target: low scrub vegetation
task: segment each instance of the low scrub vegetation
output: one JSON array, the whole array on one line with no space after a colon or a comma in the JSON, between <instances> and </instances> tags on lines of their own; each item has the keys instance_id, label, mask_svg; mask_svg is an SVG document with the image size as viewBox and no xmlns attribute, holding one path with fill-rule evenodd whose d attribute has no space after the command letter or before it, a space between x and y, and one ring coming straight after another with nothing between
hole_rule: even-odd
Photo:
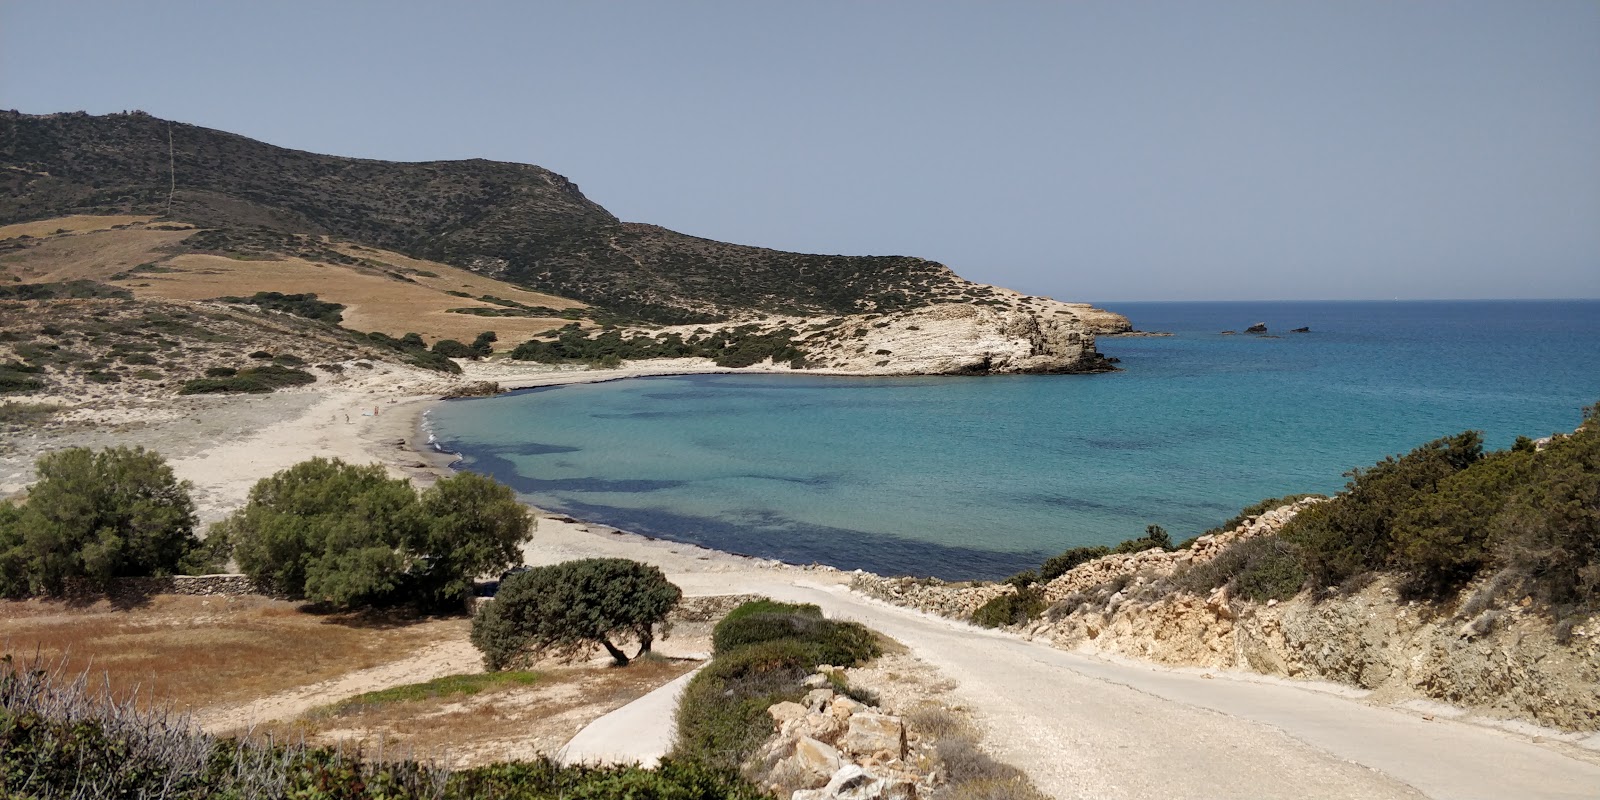
<instances>
[{"instance_id":1,"label":"low scrub vegetation","mask_svg":"<svg viewBox=\"0 0 1600 800\"><path fill-rule=\"evenodd\" d=\"M474 620L471 642L483 653L486 668L499 671L543 655L572 656L599 644L619 667L627 665L630 660L618 643L630 637L640 644L634 659L650 653L657 628L681 599L683 593L657 567L621 558L590 558L531 569L504 577L494 598L484 605Z\"/></svg>"},{"instance_id":2,"label":"low scrub vegetation","mask_svg":"<svg viewBox=\"0 0 1600 800\"><path fill-rule=\"evenodd\" d=\"M408 600L430 609L458 609L472 593L474 577L506 569L521 560L520 545L531 536L531 520L509 488L477 474L463 473L441 480L419 495L407 480L389 478L381 465L357 466L317 457L265 478L252 488L247 505L211 529L210 538L231 543L241 569L256 580L290 596L330 603L339 607L389 605Z\"/></svg>"},{"instance_id":3,"label":"low scrub vegetation","mask_svg":"<svg viewBox=\"0 0 1600 800\"><path fill-rule=\"evenodd\" d=\"M803 366L803 354L793 341L796 331L787 328L760 334L758 326L749 325L713 333L693 333L686 337L677 333L655 335L641 334L625 337L619 330L607 330L593 336L575 323L556 331L554 341L529 340L510 352L513 359L553 363L573 362L610 364L633 359L697 357L711 358L720 366L735 368L751 366L769 358L775 363L786 363L796 367Z\"/></svg>"},{"instance_id":4,"label":"low scrub vegetation","mask_svg":"<svg viewBox=\"0 0 1600 800\"><path fill-rule=\"evenodd\" d=\"M1600 404L1585 411L1585 423L1572 435L1556 437L1541 451L1524 439L1508 450L1484 452L1480 435L1473 430L1429 442L1403 455L1387 458L1368 468L1352 470L1345 490L1327 502L1304 509L1276 536L1260 537L1232 546L1214 561L1180 575L1179 584L1198 592L1225 585L1252 599L1285 598L1307 587L1326 592L1356 586L1377 573L1397 574L1410 597L1441 601L1455 598L1469 584L1480 579L1497 594L1530 598L1561 620L1600 611L1600 423L1595 423ZM1242 512L1243 516L1299 497L1266 501Z\"/></svg>"},{"instance_id":5,"label":"low scrub vegetation","mask_svg":"<svg viewBox=\"0 0 1600 800\"><path fill-rule=\"evenodd\" d=\"M186 718L161 711L143 711L90 689L85 680L65 681L45 670L18 665L8 656L0 658L0 796L24 798L169 798L187 800L238 800L242 798L295 798L301 800L544 800L551 798L661 798L665 800L756 800L766 795L731 771L668 758L656 768L564 766L548 759L496 764L455 773L439 766L407 760L364 760L362 752L217 738L198 732Z\"/></svg>"},{"instance_id":6,"label":"low scrub vegetation","mask_svg":"<svg viewBox=\"0 0 1600 800\"><path fill-rule=\"evenodd\" d=\"M673 755L731 770L740 768L772 732L766 709L777 702L798 700L804 693L800 682L820 665L856 666L882 654L876 634L857 623L825 620L816 606L757 601L736 608L713 630L715 657L686 688L677 713L678 736Z\"/></svg>"},{"instance_id":7,"label":"low scrub vegetation","mask_svg":"<svg viewBox=\"0 0 1600 800\"><path fill-rule=\"evenodd\" d=\"M1016 592L1000 595L990 600L975 610L972 615L972 621L979 626L992 628L1024 624L1040 616L1046 609L1048 605L1043 593L1037 585L1019 587Z\"/></svg>"},{"instance_id":8,"label":"low scrub vegetation","mask_svg":"<svg viewBox=\"0 0 1600 800\"><path fill-rule=\"evenodd\" d=\"M177 392L182 395L232 393L270 393L282 388L313 384L317 378L307 371L278 364L268 364L262 366L238 370L231 368L212 368L207 370L208 376L216 370L216 376L193 379L185 382ZM229 370L233 374L223 374Z\"/></svg>"},{"instance_id":9,"label":"low scrub vegetation","mask_svg":"<svg viewBox=\"0 0 1600 800\"><path fill-rule=\"evenodd\" d=\"M315 293L287 294L276 292L257 292L249 297L227 296L216 299L222 302L257 306L265 310L284 312L334 325L343 321L342 312L345 308L343 304L319 300Z\"/></svg>"}]
</instances>

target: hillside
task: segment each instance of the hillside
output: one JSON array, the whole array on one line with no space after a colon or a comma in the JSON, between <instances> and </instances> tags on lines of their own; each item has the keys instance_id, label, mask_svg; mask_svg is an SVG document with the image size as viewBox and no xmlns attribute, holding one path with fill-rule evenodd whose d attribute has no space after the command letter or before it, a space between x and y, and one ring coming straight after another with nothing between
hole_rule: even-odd
<instances>
[{"instance_id":1,"label":"hillside","mask_svg":"<svg viewBox=\"0 0 1600 800\"><path fill-rule=\"evenodd\" d=\"M572 181L538 166L480 160L401 163L320 155L277 147L237 135L156 118L140 112L94 116L82 113L36 115L0 111L0 225L79 214L155 216L212 230L170 245L179 252L253 249L319 260L326 248L305 248L305 235L389 250L409 257L436 261L650 322L704 322L771 313L809 316L878 313L952 302L1004 304L994 289L964 281L942 264L914 257L810 255L711 241L649 225L624 222L585 197Z\"/></svg>"}]
</instances>

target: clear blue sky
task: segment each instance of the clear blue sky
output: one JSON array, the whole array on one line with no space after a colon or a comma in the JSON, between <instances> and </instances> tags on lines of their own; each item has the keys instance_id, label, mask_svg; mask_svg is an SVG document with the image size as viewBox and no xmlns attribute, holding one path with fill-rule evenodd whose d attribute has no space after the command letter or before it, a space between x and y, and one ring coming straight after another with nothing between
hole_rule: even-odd
<instances>
[{"instance_id":1,"label":"clear blue sky","mask_svg":"<svg viewBox=\"0 0 1600 800\"><path fill-rule=\"evenodd\" d=\"M408 161L477 157L537 163L566 175L618 216L717 239L809 252L917 255L945 262L969 278L1079 300L1600 297L1600 4L1591 0L1360 2L723 2L719 3L95 2L0 0L0 106L29 112L138 110L317 152Z\"/></svg>"}]
</instances>

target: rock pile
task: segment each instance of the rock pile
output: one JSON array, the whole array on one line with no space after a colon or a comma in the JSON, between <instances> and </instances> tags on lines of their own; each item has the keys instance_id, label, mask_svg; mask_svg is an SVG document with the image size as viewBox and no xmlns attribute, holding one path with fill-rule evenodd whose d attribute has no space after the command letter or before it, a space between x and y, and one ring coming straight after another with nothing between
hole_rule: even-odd
<instances>
[{"instance_id":1,"label":"rock pile","mask_svg":"<svg viewBox=\"0 0 1600 800\"><path fill-rule=\"evenodd\" d=\"M1010 585L980 584L967 582L949 583L937 579L905 577L884 577L868 573L855 575L851 583L852 589L865 595L899 606L912 608L928 613L951 618L968 618L976 609L995 597L1015 591Z\"/></svg>"},{"instance_id":2,"label":"rock pile","mask_svg":"<svg viewBox=\"0 0 1600 800\"><path fill-rule=\"evenodd\" d=\"M824 666L821 672L808 677L805 684L811 689L801 702L781 702L768 708L777 732L756 756L757 762L772 765L767 773L775 791L797 786L802 788L792 792L791 800L912 800L933 790L933 776L920 773L917 764L927 762L925 745L916 734L909 734L902 719L835 692L828 674L839 670Z\"/></svg>"}]
</instances>

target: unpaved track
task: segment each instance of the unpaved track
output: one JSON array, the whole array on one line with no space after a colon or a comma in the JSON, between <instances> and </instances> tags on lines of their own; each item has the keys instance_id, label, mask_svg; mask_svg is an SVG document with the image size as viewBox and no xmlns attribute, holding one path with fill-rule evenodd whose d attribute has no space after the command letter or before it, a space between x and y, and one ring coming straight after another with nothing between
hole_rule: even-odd
<instances>
[{"instance_id":1,"label":"unpaved track","mask_svg":"<svg viewBox=\"0 0 1600 800\"><path fill-rule=\"evenodd\" d=\"M785 581L778 575L679 575L688 593L758 592L785 601L818 603L830 616L860 621L900 641L959 685L952 695L973 708L989 727L985 749L1025 770L1040 787L1060 798L1484 798L1600 798L1600 763L1521 736L1465 723L1437 721L1290 684L1243 681L1102 661L867 599L836 584Z\"/></svg>"}]
</instances>

